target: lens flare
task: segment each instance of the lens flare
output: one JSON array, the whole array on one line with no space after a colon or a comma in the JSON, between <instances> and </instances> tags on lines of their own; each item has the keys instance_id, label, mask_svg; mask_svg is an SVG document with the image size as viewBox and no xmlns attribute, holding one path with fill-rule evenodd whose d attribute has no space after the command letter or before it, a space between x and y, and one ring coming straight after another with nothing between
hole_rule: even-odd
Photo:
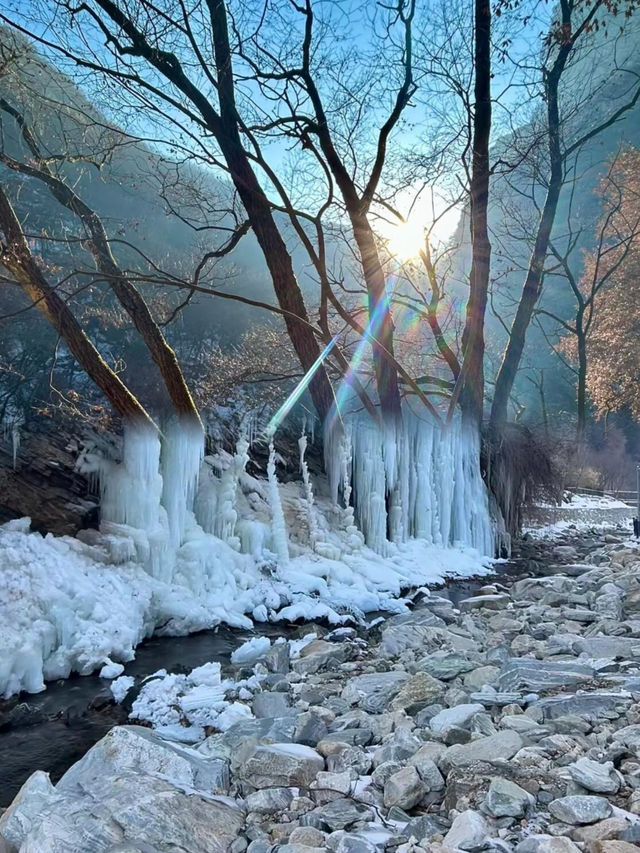
<instances>
[{"instance_id":1,"label":"lens flare","mask_svg":"<svg viewBox=\"0 0 640 853\"><path fill-rule=\"evenodd\" d=\"M278 427L284 420L306 390L315 374L335 345L338 339L337 334L325 347L318 357L271 419L266 429L266 435L271 438L275 433Z\"/></svg>"}]
</instances>

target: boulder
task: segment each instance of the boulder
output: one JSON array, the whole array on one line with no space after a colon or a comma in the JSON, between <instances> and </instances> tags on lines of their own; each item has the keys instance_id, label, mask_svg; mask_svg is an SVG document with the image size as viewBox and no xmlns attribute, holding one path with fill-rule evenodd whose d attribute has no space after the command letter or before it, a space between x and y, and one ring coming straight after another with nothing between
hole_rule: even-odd
<instances>
[{"instance_id":1,"label":"boulder","mask_svg":"<svg viewBox=\"0 0 640 853\"><path fill-rule=\"evenodd\" d=\"M245 803L248 811L253 813L266 814L283 811L289 808L293 800L293 795L290 789L285 787L273 787L259 790L247 796Z\"/></svg>"},{"instance_id":2,"label":"boulder","mask_svg":"<svg viewBox=\"0 0 640 853\"><path fill-rule=\"evenodd\" d=\"M444 684L425 672L418 672L405 683L390 704L391 710L404 710L409 714L415 713L423 708L436 702L444 695L445 689Z\"/></svg>"},{"instance_id":3,"label":"boulder","mask_svg":"<svg viewBox=\"0 0 640 853\"><path fill-rule=\"evenodd\" d=\"M612 808L610 804L605 798L585 795L573 795L554 800L549 805L549 811L556 819L573 826L593 823L608 818L612 812Z\"/></svg>"},{"instance_id":4,"label":"boulder","mask_svg":"<svg viewBox=\"0 0 640 853\"><path fill-rule=\"evenodd\" d=\"M238 776L256 788L281 787L308 787L315 778L318 772L324 769L324 759L312 748L301 744L277 743L276 744L257 746L238 770Z\"/></svg>"},{"instance_id":5,"label":"boulder","mask_svg":"<svg viewBox=\"0 0 640 853\"><path fill-rule=\"evenodd\" d=\"M601 763L585 757L579 759L567 768L573 780L588 790L597 793L617 793L621 785L620 778L612 762Z\"/></svg>"},{"instance_id":6,"label":"boulder","mask_svg":"<svg viewBox=\"0 0 640 853\"><path fill-rule=\"evenodd\" d=\"M397 695L409 677L406 672L393 671L387 672L366 674L350 679L342 693L343 698L352 705L357 704L369 713L380 713L386 709L393 697Z\"/></svg>"},{"instance_id":7,"label":"boulder","mask_svg":"<svg viewBox=\"0 0 640 853\"><path fill-rule=\"evenodd\" d=\"M478 812L469 809L462 812L455 818L449 831L444 838L443 844L447 847L467 851L484 846L489 836L489 829L485 818Z\"/></svg>"},{"instance_id":8,"label":"boulder","mask_svg":"<svg viewBox=\"0 0 640 853\"><path fill-rule=\"evenodd\" d=\"M167 742L147 728L136 726L119 726L113 728L64 774L56 787L57 792L79 793L86 787L87 781L126 772L155 775L171 779L173 782L206 794L225 793L229 790L229 770L226 760L214 758L206 759L195 750Z\"/></svg>"},{"instance_id":9,"label":"boulder","mask_svg":"<svg viewBox=\"0 0 640 853\"><path fill-rule=\"evenodd\" d=\"M485 809L494 817L523 817L535 804L534 797L518 785L506 779L496 777L492 781L484 801Z\"/></svg>"},{"instance_id":10,"label":"boulder","mask_svg":"<svg viewBox=\"0 0 640 853\"><path fill-rule=\"evenodd\" d=\"M519 843L515 849L515 853L580 853L580 848L566 836L559 836L555 837L547 835L542 834L529 836Z\"/></svg>"},{"instance_id":11,"label":"boulder","mask_svg":"<svg viewBox=\"0 0 640 853\"><path fill-rule=\"evenodd\" d=\"M497 684L499 690L508 691L524 689L534 691L566 686L572 686L593 680L596 674L593 667L583 664L566 661L559 661L539 660L527 658L510 659L503 667L498 677Z\"/></svg>"},{"instance_id":12,"label":"boulder","mask_svg":"<svg viewBox=\"0 0 640 853\"><path fill-rule=\"evenodd\" d=\"M484 706L478 703L467 703L443 710L434 716L431 720L429 726L433 732L438 733L443 732L453 726L465 728L470 722L476 713L484 712Z\"/></svg>"},{"instance_id":13,"label":"boulder","mask_svg":"<svg viewBox=\"0 0 640 853\"><path fill-rule=\"evenodd\" d=\"M459 767L479 761L490 762L497 759L510 759L521 749L524 743L520 735L513 731L505 730L493 735L475 740L468 743L451 746L443 757L444 764L450 767Z\"/></svg>"},{"instance_id":14,"label":"boulder","mask_svg":"<svg viewBox=\"0 0 640 853\"><path fill-rule=\"evenodd\" d=\"M384 804L388 809L395 805L406 810L414 807L424 796L428 789L415 767L407 766L390 776L384 786Z\"/></svg>"},{"instance_id":15,"label":"boulder","mask_svg":"<svg viewBox=\"0 0 640 853\"><path fill-rule=\"evenodd\" d=\"M309 812L301 817L301 823L306 826L312 826L321 830L330 832L347 829L357 823L372 820L374 816L373 811L367 806L345 797L336 799Z\"/></svg>"}]
</instances>

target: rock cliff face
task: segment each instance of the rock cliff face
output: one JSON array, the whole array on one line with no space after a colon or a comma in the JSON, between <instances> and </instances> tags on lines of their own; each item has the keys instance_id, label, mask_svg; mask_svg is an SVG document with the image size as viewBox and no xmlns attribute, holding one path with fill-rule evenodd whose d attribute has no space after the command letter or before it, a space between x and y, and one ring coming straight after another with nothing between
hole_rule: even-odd
<instances>
[{"instance_id":1,"label":"rock cliff face","mask_svg":"<svg viewBox=\"0 0 640 853\"><path fill-rule=\"evenodd\" d=\"M73 535L82 527L91 526L97 519L97 498L92 495L86 478L75 470L76 457L80 448L76 439L58 424L35 423L26 428L22 428L15 469L13 465L13 448L10 438L0 441L0 523L23 516L31 516L33 529L46 533L50 532L56 535Z\"/></svg>"}]
</instances>

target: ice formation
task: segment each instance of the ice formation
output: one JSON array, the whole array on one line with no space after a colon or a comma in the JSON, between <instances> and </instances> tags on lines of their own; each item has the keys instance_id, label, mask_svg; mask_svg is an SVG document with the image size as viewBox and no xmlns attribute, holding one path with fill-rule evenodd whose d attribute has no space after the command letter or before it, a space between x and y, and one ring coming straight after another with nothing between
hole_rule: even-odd
<instances>
[{"instance_id":1,"label":"ice formation","mask_svg":"<svg viewBox=\"0 0 640 853\"><path fill-rule=\"evenodd\" d=\"M247 474L248 440L239 441L235 452L203 457L204 437L198 427L173 422L161 437L148 430L126 428L121 462L108 460L95 453L85 453L79 464L100 479L102 521L100 531L84 530L75 538L30 534L28 519L0 527L0 695L44 689L44 680L101 669L110 678L119 673L119 664L133 658L135 646L155 629L178 635L223 623L248 628L254 620L325 619L334 624L378 610L404 611L403 589L441 582L446 577L483 573L493 549L487 497L480 473L478 436L456 420L445 430L407 410L401 426L382 428L362 415L346 421L325 439L328 479L311 477L305 461L306 438L299 443L303 482L278 483L275 448L271 440L266 481Z\"/></svg>"},{"instance_id":2,"label":"ice formation","mask_svg":"<svg viewBox=\"0 0 640 853\"><path fill-rule=\"evenodd\" d=\"M369 547L381 554L390 554L389 544L419 539L438 545L465 545L485 554L493 554L494 539L487 492L479 469L479 434L457 416L448 426L440 427L427 415L420 416L407 408L400 423L380 425L366 415L356 416L338 436L328 436L325 442L326 464L332 496L338 501L341 492L345 507L353 506L355 521Z\"/></svg>"}]
</instances>

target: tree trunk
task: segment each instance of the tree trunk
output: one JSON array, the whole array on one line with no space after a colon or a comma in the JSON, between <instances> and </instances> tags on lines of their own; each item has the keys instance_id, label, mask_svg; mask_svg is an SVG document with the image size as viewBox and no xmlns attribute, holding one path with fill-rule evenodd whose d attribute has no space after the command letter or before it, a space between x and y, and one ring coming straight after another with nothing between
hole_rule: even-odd
<instances>
[{"instance_id":1,"label":"tree trunk","mask_svg":"<svg viewBox=\"0 0 640 853\"><path fill-rule=\"evenodd\" d=\"M280 307L286 312L284 316L288 333L303 369L308 371L320 355L319 344L311 327L301 291L295 275L291 258L274 218L270 203L254 172L240 137L235 100L227 18L224 0L208 0L218 80L218 93L220 109L219 122L212 116L204 115L219 144L235 187L245 208L248 218L266 261ZM333 391L325 367L321 364L311 379L309 389L319 416L324 422L334 403Z\"/></svg>"},{"instance_id":2,"label":"tree trunk","mask_svg":"<svg viewBox=\"0 0 640 853\"><path fill-rule=\"evenodd\" d=\"M131 422L147 425L155 429L155 425L140 403L103 359L83 330L65 302L50 286L32 256L23 232L12 206L4 191L0 187L0 228L5 236L5 244L2 248L1 263L9 270L32 301L65 342L70 352L122 417Z\"/></svg>"},{"instance_id":3,"label":"tree trunk","mask_svg":"<svg viewBox=\"0 0 640 853\"><path fill-rule=\"evenodd\" d=\"M484 324L489 283L491 249L487 220L490 176L489 149L492 116L491 101L491 5L489 0L475 0L475 13L474 26L475 46L474 50L475 68L472 169L470 191L470 219L472 250L472 261L470 275L470 288L463 339L464 360L463 365L463 386L460 400L464 415L478 422L482 422L484 394Z\"/></svg>"},{"instance_id":4,"label":"tree trunk","mask_svg":"<svg viewBox=\"0 0 640 853\"><path fill-rule=\"evenodd\" d=\"M386 287L385 275L380 260L374 235L366 215L349 212L356 242L359 250L368 296L369 330L371 334L379 343L372 342L374 368L379 399L382 415L385 420L394 420L400 416L401 402L397 370L386 354L394 358L394 325L390 309L390 302Z\"/></svg>"},{"instance_id":5,"label":"tree trunk","mask_svg":"<svg viewBox=\"0 0 640 853\"><path fill-rule=\"evenodd\" d=\"M145 300L119 267L112 253L108 236L100 218L94 210L85 203L65 181L56 176L49 164L42 156L37 140L22 114L5 99L0 97L0 108L13 117L29 150L35 159L36 165L20 162L4 155L3 160L8 167L44 182L55 199L80 219L89 238L89 247L98 270L104 274L121 305L129 315L159 369L174 409L178 415L200 422L199 415L176 356L153 317Z\"/></svg>"},{"instance_id":6,"label":"tree trunk","mask_svg":"<svg viewBox=\"0 0 640 853\"><path fill-rule=\"evenodd\" d=\"M577 429L576 442L579 447L583 445L585 437L586 427L586 394L587 360L586 339L582 326L581 318L578 318L577 329L578 365L577 396Z\"/></svg>"},{"instance_id":7,"label":"tree trunk","mask_svg":"<svg viewBox=\"0 0 640 853\"><path fill-rule=\"evenodd\" d=\"M560 140L560 121L558 99L558 89L564 63L557 60L546 81L548 135L550 166L548 187L522 292L500 368L497 375L489 427L494 431L502 431L508 416L508 403L524 349L526 333L542 290L545 263L563 181L563 164Z\"/></svg>"}]
</instances>

